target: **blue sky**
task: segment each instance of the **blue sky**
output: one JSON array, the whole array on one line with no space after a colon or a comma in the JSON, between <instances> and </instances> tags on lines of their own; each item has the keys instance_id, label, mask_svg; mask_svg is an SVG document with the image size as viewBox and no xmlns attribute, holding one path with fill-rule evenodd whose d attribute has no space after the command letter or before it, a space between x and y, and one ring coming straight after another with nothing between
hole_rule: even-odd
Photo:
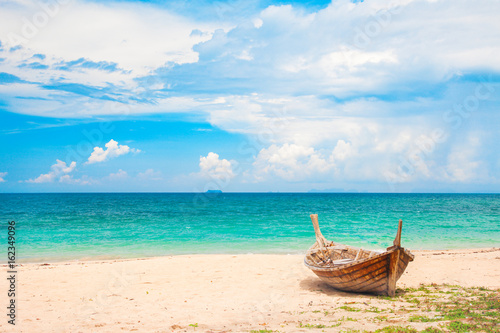
<instances>
[{"instance_id":1,"label":"blue sky","mask_svg":"<svg viewBox=\"0 0 500 333\"><path fill-rule=\"evenodd\" d=\"M396 192L500 192L499 108L500 104L500 4L496 1L445 0L349 1L168 1L81 1L77 0L7 1L0 2L0 192L100 192L127 191L194 192L217 188L226 191L341 191Z\"/></svg>"}]
</instances>

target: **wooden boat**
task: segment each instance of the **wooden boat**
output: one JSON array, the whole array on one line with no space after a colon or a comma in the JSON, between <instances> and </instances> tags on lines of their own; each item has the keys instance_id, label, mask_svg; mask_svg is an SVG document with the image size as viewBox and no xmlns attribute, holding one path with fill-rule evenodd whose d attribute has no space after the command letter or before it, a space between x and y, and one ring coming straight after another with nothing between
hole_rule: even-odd
<instances>
[{"instance_id":1,"label":"wooden boat","mask_svg":"<svg viewBox=\"0 0 500 333\"><path fill-rule=\"evenodd\" d=\"M372 251L327 241L321 233L318 222L318 214L310 215L316 233L316 241L306 254L304 261L305 265L309 268L322 280L334 288L345 291L352 292L372 293L391 296L395 296L396 283L405 270L409 262L414 260L414 255L407 250L401 247L402 220L399 220L399 225L396 237L392 245L384 251Z\"/></svg>"}]
</instances>

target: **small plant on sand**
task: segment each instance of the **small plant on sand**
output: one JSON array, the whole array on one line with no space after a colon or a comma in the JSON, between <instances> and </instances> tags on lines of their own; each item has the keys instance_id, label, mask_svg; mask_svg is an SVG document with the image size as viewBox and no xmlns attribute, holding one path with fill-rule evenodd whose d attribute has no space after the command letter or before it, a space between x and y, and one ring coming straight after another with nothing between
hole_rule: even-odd
<instances>
[{"instance_id":1,"label":"small plant on sand","mask_svg":"<svg viewBox=\"0 0 500 333\"><path fill-rule=\"evenodd\" d=\"M322 324L315 324L317 325L311 324L305 324L299 323L299 327L302 328L325 328L326 326Z\"/></svg>"},{"instance_id":2,"label":"small plant on sand","mask_svg":"<svg viewBox=\"0 0 500 333\"><path fill-rule=\"evenodd\" d=\"M388 326L381 329L376 330L375 333L417 333L417 330L409 326L405 327L399 326Z\"/></svg>"},{"instance_id":3,"label":"small plant on sand","mask_svg":"<svg viewBox=\"0 0 500 333\"><path fill-rule=\"evenodd\" d=\"M438 320L436 319L430 318L425 316L417 315L413 315L415 316L411 316L409 319L410 322L432 322Z\"/></svg>"},{"instance_id":4,"label":"small plant on sand","mask_svg":"<svg viewBox=\"0 0 500 333\"><path fill-rule=\"evenodd\" d=\"M339 309L341 309L351 312L357 312L361 311L361 309L348 306L344 306L346 305L339 307Z\"/></svg>"},{"instance_id":5,"label":"small plant on sand","mask_svg":"<svg viewBox=\"0 0 500 333\"><path fill-rule=\"evenodd\" d=\"M433 327L429 327L421 331L419 332L421 333L442 333L443 331L437 328Z\"/></svg>"},{"instance_id":6,"label":"small plant on sand","mask_svg":"<svg viewBox=\"0 0 500 333\"><path fill-rule=\"evenodd\" d=\"M366 312L380 313L381 312L385 310L382 310L374 306L372 306L368 309L364 310Z\"/></svg>"},{"instance_id":7,"label":"small plant on sand","mask_svg":"<svg viewBox=\"0 0 500 333\"><path fill-rule=\"evenodd\" d=\"M323 324L302 324L300 321L299 323L299 328L319 329L322 328L330 328L337 327L341 325L341 323L339 323L332 325L328 326Z\"/></svg>"}]
</instances>

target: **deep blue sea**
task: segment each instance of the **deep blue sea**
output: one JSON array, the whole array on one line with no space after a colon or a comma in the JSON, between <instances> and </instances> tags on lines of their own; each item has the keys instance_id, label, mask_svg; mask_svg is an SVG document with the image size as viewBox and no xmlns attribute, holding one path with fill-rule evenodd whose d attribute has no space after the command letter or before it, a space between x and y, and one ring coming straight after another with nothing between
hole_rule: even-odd
<instances>
[{"instance_id":1,"label":"deep blue sea","mask_svg":"<svg viewBox=\"0 0 500 333\"><path fill-rule=\"evenodd\" d=\"M6 250L0 262L6 262L7 250L7 223L12 220L16 221L16 256L22 262L30 262L108 258L126 258L182 254L217 253L265 253L294 254L303 253L315 240L314 231L308 214L317 213L322 231L327 239L352 245L375 249L381 249L391 245L397 230L398 220L403 218L402 246L412 249L444 249L500 246L500 194L386 194L250 193L196 194L153 193L93 194L0 194L0 220L2 224L0 240Z\"/></svg>"}]
</instances>

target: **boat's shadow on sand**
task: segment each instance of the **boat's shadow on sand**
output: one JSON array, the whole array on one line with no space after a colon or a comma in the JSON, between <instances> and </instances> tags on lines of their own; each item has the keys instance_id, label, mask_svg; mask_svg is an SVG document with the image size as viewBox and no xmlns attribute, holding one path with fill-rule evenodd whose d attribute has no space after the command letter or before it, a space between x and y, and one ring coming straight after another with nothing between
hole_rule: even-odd
<instances>
[{"instance_id":1,"label":"boat's shadow on sand","mask_svg":"<svg viewBox=\"0 0 500 333\"><path fill-rule=\"evenodd\" d=\"M302 280L299 285L301 289L330 296L347 297L351 297L370 296L370 294L358 293L354 293L346 292L335 289L327 284L316 277L307 277Z\"/></svg>"}]
</instances>

